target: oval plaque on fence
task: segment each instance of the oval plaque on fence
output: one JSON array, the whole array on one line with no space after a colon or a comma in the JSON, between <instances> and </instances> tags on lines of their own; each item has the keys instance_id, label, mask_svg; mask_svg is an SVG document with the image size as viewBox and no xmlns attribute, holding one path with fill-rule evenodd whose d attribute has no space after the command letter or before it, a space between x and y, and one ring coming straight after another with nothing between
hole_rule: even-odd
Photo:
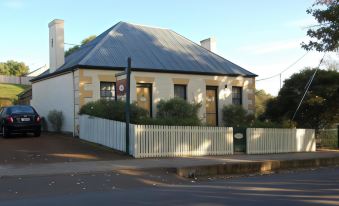
<instances>
[{"instance_id":1,"label":"oval plaque on fence","mask_svg":"<svg viewBox=\"0 0 339 206\"><path fill-rule=\"evenodd\" d=\"M241 133L236 133L235 135L234 133L234 138L238 139L242 139L243 138L243 134Z\"/></svg>"}]
</instances>

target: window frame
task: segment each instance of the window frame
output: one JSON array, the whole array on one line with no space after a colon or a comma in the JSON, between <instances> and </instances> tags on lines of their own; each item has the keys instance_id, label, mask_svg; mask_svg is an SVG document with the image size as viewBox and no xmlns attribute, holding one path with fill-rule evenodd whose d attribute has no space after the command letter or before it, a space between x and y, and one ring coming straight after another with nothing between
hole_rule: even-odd
<instances>
[{"instance_id":1,"label":"window frame","mask_svg":"<svg viewBox=\"0 0 339 206\"><path fill-rule=\"evenodd\" d=\"M100 81L99 90L100 99L112 100L116 100L116 82L102 81ZM102 90L102 83L108 83L112 84L112 86L111 90ZM104 91L110 91L112 92L112 96L111 97L107 96L102 96L102 92Z\"/></svg>"},{"instance_id":2,"label":"window frame","mask_svg":"<svg viewBox=\"0 0 339 206\"><path fill-rule=\"evenodd\" d=\"M232 104L235 105L243 105L243 87L236 86L232 86ZM236 94L239 94L239 98L235 98L234 96L234 94L235 94L233 89L235 89L233 88L239 89L239 93ZM239 104L235 104L235 100L234 102L235 99L238 100L239 100Z\"/></svg>"},{"instance_id":3,"label":"window frame","mask_svg":"<svg viewBox=\"0 0 339 206\"><path fill-rule=\"evenodd\" d=\"M187 101L187 85L185 84L174 84L174 88L173 86L174 92L174 97L182 98L182 97L178 96L176 96L175 91L175 87L183 87L184 89L184 98L183 99L186 101Z\"/></svg>"}]
</instances>

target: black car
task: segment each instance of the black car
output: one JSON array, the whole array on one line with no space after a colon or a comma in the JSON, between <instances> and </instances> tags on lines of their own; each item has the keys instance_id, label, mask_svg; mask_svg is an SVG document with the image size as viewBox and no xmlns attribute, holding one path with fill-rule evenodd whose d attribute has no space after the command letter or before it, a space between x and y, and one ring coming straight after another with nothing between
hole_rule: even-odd
<instances>
[{"instance_id":1,"label":"black car","mask_svg":"<svg viewBox=\"0 0 339 206\"><path fill-rule=\"evenodd\" d=\"M0 132L2 133L3 137L7 137L11 135L13 133L33 133L36 137L40 136L41 132L41 118L33 107L24 105L16 105L14 106L4 107L0 109Z\"/></svg>"}]
</instances>

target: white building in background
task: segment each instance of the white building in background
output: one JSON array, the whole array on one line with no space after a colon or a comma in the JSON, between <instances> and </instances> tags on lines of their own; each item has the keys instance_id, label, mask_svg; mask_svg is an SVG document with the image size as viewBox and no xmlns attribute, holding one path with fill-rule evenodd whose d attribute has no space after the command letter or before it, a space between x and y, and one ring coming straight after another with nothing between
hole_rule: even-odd
<instances>
[{"instance_id":1,"label":"white building in background","mask_svg":"<svg viewBox=\"0 0 339 206\"><path fill-rule=\"evenodd\" d=\"M44 66L37 68L39 69L36 69L30 72L26 75L24 76L31 77L36 77L47 71L48 69L47 65L42 65Z\"/></svg>"}]
</instances>

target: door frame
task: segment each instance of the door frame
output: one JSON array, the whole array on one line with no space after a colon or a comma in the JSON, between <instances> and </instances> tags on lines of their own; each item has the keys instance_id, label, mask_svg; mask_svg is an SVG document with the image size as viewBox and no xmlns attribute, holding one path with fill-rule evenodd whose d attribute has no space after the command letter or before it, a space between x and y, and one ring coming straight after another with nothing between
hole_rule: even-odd
<instances>
[{"instance_id":1,"label":"door frame","mask_svg":"<svg viewBox=\"0 0 339 206\"><path fill-rule=\"evenodd\" d=\"M152 119L153 115L153 108L152 110L153 104L153 88L152 90L153 84L151 83L136 83L136 89L139 88L147 88L149 89L150 99L150 116ZM137 95L137 89L136 91L136 97Z\"/></svg>"},{"instance_id":2,"label":"door frame","mask_svg":"<svg viewBox=\"0 0 339 206\"><path fill-rule=\"evenodd\" d=\"M218 86L211 86L207 85L206 88L206 96L207 94L207 90L214 90L215 92L215 98L216 114L216 126L219 126L219 105L218 90ZM207 112L204 113L207 114ZM206 102L206 97L205 100Z\"/></svg>"}]
</instances>

